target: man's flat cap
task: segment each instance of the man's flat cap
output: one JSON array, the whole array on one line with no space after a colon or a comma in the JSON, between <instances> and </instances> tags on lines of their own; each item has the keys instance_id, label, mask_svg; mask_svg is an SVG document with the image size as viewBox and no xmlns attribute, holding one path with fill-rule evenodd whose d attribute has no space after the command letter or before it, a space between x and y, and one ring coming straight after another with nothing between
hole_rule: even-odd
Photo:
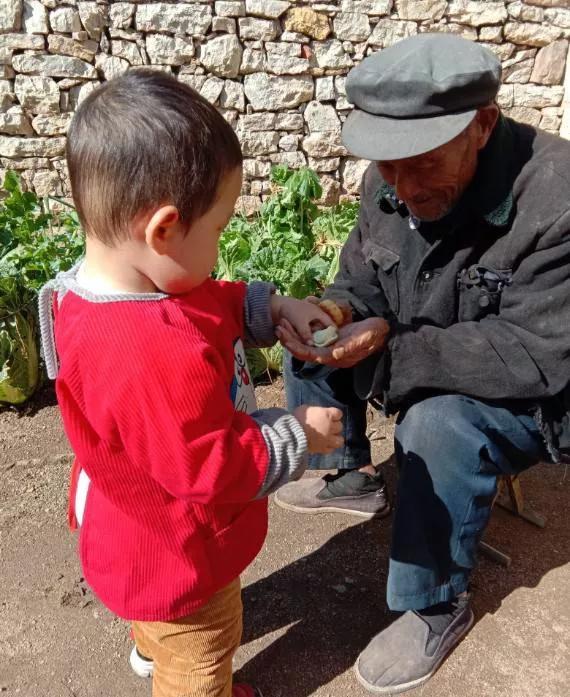
<instances>
[{"instance_id":1,"label":"man's flat cap","mask_svg":"<svg viewBox=\"0 0 570 697\"><path fill-rule=\"evenodd\" d=\"M501 76L501 63L493 53L481 45L454 35L425 33L405 39L367 58L349 73L346 83L347 98L356 106L343 126L343 141L348 150L357 156L373 160L389 160L406 158L427 152L451 140L467 127L475 115L478 108L492 103L498 92Z\"/></svg>"}]
</instances>

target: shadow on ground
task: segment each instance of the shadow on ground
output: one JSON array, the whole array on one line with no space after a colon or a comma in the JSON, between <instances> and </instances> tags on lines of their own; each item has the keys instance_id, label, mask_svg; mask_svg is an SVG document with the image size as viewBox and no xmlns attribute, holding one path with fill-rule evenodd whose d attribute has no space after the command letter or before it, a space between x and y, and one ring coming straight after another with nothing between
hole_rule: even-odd
<instances>
[{"instance_id":1,"label":"shadow on ground","mask_svg":"<svg viewBox=\"0 0 570 697\"><path fill-rule=\"evenodd\" d=\"M260 650L245 663L237 677L256 683L273 695L292 697L307 697L351 667L362 649L373 635L391 623L398 615L389 611L384 600L391 529L391 519L356 523L332 536L320 547L244 588L244 645L274 632L273 641ZM513 557L511 568L505 568L483 556L473 577L474 605L477 621L499 609L504 599L519 587L536 587L547 572L570 562L570 536L564 524L564 514L570 503L570 496L563 467L539 465L524 475L523 485L528 503L548 517L547 528L542 530L502 510L495 509L485 539ZM274 509L272 528L296 530L301 540L315 534L315 528L333 524L330 515L306 516ZM395 489L396 471L391 459L384 464L391 491ZM355 693L360 694L360 689L354 681ZM268 540L269 547L278 541Z\"/></svg>"},{"instance_id":2,"label":"shadow on ground","mask_svg":"<svg viewBox=\"0 0 570 697\"><path fill-rule=\"evenodd\" d=\"M386 555L389 531L385 523L372 521L357 524L336 535L318 550L244 589L245 643L292 624L286 633L279 637L247 663L242 674L253 682L260 682L258 676L263 676L268 685L278 684L282 693L294 697L305 697L349 668L372 635L391 621L391 614L385 604L384 595L386 580ZM298 679L300 673L304 674L302 682Z\"/></svg>"},{"instance_id":3,"label":"shadow on ground","mask_svg":"<svg viewBox=\"0 0 570 697\"><path fill-rule=\"evenodd\" d=\"M70 536L65 523L70 454L52 394L47 390L33 413L10 410L0 411L0 562L0 693L25 697L151 697L151 684L134 676L127 665L132 645L126 624L104 609L85 585L76 555L76 537ZM341 515L302 516L270 505L270 534L260 555L243 574L245 615L244 643L235 658L240 677L260 685L267 697L364 697L367 693L360 687L350 669L359 652L373 635L394 619L384 603L391 518L363 523ZM561 467L541 465L528 472L522 481L528 503L548 518L545 531L497 509L484 538L513 558L508 570L483 556L473 579L477 625L433 679L412 695L423 697L568 697L570 674L568 635L570 628L570 532L567 513L570 507L570 478ZM373 423L377 433L373 443L375 463L387 458L392 451L391 424ZM282 404L282 387L279 382L258 390L262 407ZM384 467L391 491L395 491L396 471L390 459Z\"/></svg>"}]
</instances>

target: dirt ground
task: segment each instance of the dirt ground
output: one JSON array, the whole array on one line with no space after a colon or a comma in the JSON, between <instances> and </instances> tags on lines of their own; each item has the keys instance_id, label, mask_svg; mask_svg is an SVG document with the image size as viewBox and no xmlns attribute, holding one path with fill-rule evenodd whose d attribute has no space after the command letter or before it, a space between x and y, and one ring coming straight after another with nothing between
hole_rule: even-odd
<instances>
[{"instance_id":1,"label":"dirt ground","mask_svg":"<svg viewBox=\"0 0 570 697\"><path fill-rule=\"evenodd\" d=\"M66 500L70 453L50 388L44 389L33 410L23 414L7 410L0 413L0 694L28 697L150 697L150 683L132 675L126 661L131 647L127 625L104 609L84 583L75 552L76 539L66 529ZM300 516L271 505L270 534L264 550L244 575L245 634L235 662L239 678L257 683L268 697L365 697L350 670L358 654L371 637L394 619L384 602L391 519L363 522L334 514ZM527 503L549 519L543 531L496 508L485 539L513 557L508 570L483 556L473 579L476 626L428 685L410 694L427 697L570 697L570 532L568 525L570 478L564 467L541 465L526 474L523 481ZM392 455L392 424L375 416L371 423L375 460L383 463L392 492L397 478ZM256 389L261 406L283 403L282 386L280 382Z\"/></svg>"}]
</instances>

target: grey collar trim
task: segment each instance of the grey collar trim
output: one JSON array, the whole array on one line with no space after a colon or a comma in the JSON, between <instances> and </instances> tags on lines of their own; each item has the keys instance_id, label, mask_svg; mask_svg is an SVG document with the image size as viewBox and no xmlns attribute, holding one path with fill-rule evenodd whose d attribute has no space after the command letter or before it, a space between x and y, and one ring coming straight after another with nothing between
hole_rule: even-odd
<instances>
[{"instance_id":1,"label":"grey collar trim","mask_svg":"<svg viewBox=\"0 0 570 697\"><path fill-rule=\"evenodd\" d=\"M51 283L53 284L54 290L58 292L58 301L60 302L67 291L71 291L83 299L95 303L117 302L128 301L155 301L167 298L168 294L160 292L143 293L129 292L103 293L96 293L85 288L77 282L77 274L83 260L81 260L69 270L65 272L60 272Z\"/></svg>"}]
</instances>

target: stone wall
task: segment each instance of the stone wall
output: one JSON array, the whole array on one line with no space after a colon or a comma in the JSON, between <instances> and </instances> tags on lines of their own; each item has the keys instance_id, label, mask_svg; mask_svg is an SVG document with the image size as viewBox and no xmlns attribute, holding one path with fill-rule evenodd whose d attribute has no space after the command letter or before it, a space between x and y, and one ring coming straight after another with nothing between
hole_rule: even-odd
<instances>
[{"instance_id":1,"label":"stone wall","mask_svg":"<svg viewBox=\"0 0 570 697\"><path fill-rule=\"evenodd\" d=\"M324 187L323 202L335 202L341 194L356 194L365 162L348 157L340 141L340 128L351 107L345 98L345 74L365 56L412 34L429 31L456 33L485 44L501 58L505 72L498 102L508 115L555 133L570 134L570 83L566 91L568 103L564 114L564 76L570 36L570 0L451 0L331 0L298 2L294 0L198 0L183 2L121 2L61 0L0 0L0 167L20 170L27 184L39 194L69 195L64 162L65 133L75 107L96 85L135 66L147 65L173 73L215 103L239 134L245 157L245 183L240 205L248 212L255 209L269 189L268 176L272 163L286 163L294 167L308 164L320 173Z\"/></svg>"}]
</instances>

